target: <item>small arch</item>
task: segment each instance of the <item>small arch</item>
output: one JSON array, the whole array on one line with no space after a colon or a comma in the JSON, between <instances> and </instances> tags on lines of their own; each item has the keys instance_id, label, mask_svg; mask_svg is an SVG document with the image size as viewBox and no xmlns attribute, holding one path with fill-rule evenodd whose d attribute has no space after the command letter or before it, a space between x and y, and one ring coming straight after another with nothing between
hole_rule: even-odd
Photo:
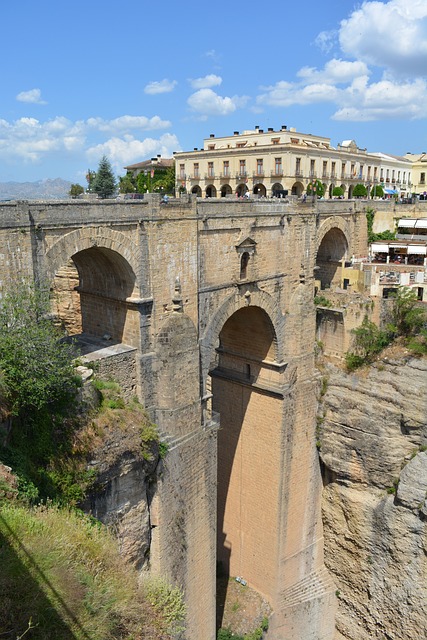
<instances>
[{"instance_id":1,"label":"small arch","mask_svg":"<svg viewBox=\"0 0 427 640\"><path fill-rule=\"evenodd\" d=\"M260 197L266 197L266 186L260 183L254 186L254 190L253 191L254 195L256 195Z\"/></svg>"},{"instance_id":2,"label":"small arch","mask_svg":"<svg viewBox=\"0 0 427 640\"><path fill-rule=\"evenodd\" d=\"M202 191L200 186L198 185L197 185L193 187L191 191L192 194L196 195L196 197L202 197Z\"/></svg>"},{"instance_id":3,"label":"small arch","mask_svg":"<svg viewBox=\"0 0 427 640\"><path fill-rule=\"evenodd\" d=\"M352 199L354 186L352 185L350 185L348 192L348 199Z\"/></svg>"},{"instance_id":4,"label":"small arch","mask_svg":"<svg viewBox=\"0 0 427 640\"><path fill-rule=\"evenodd\" d=\"M296 182L292 185L291 192L292 195L301 196L304 191L304 185L300 182Z\"/></svg>"},{"instance_id":5,"label":"small arch","mask_svg":"<svg viewBox=\"0 0 427 640\"><path fill-rule=\"evenodd\" d=\"M246 184L242 183L243 184L239 184L236 189L236 196L239 197L244 197L247 191L248 191L248 186L247 188Z\"/></svg>"},{"instance_id":6,"label":"small arch","mask_svg":"<svg viewBox=\"0 0 427 640\"><path fill-rule=\"evenodd\" d=\"M228 184L226 184L221 187L221 197L225 197L232 194L232 190L230 185Z\"/></svg>"},{"instance_id":7,"label":"small arch","mask_svg":"<svg viewBox=\"0 0 427 640\"><path fill-rule=\"evenodd\" d=\"M211 184L206 187L206 197L209 198L213 198L217 197L217 190L215 186Z\"/></svg>"}]
</instances>

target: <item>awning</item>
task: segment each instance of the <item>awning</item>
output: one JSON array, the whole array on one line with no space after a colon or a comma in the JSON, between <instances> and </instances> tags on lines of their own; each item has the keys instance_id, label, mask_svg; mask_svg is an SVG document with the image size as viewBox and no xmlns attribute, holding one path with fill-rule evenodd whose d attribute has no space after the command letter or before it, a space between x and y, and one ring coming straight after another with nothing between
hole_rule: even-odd
<instances>
[{"instance_id":1,"label":"awning","mask_svg":"<svg viewBox=\"0 0 427 640\"><path fill-rule=\"evenodd\" d=\"M372 244L371 245L371 251L374 253L388 253L388 244L380 244L374 243Z\"/></svg>"},{"instance_id":2,"label":"awning","mask_svg":"<svg viewBox=\"0 0 427 640\"><path fill-rule=\"evenodd\" d=\"M398 227L402 227L409 228L415 227L415 225L417 221L416 219L400 219L398 223Z\"/></svg>"},{"instance_id":3,"label":"awning","mask_svg":"<svg viewBox=\"0 0 427 640\"><path fill-rule=\"evenodd\" d=\"M388 195L393 195L398 194L398 191L391 189L384 188L384 192Z\"/></svg>"},{"instance_id":4,"label":"awning","mask_svg":"<svg viewBox=\"0 0 427 640\"><path fill-rule=\"evenodd\" d=\"M416 222L415 228L427 228L427 218L425 219L418 219Z\"/></svg>"},{"instance_id":5,"label":"awning","mask_svg":"<svg viewBox=\"0 0 427 640\"><path fill-rule=\"evenodd\" d=\"M408 245L408 254L426 255L427 254L426 250L427 248L426 246L418 245Z\"/></svg>"}]
</instances>

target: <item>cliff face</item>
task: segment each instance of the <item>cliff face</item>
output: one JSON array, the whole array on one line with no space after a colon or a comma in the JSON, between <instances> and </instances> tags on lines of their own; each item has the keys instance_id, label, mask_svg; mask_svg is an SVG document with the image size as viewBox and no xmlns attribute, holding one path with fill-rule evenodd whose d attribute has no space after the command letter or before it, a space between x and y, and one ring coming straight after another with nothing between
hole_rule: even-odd
<instances>
[{"instance_id":1,"label":"cliff face","mask_svg":"<svg viewBox=\"0 0 427 640\"><path fill-rule=\"evenodd\" d=\"M325 482L323 509L325 545L325 562L335 579L339 603L336 638L350 640L412 640L427 637L427 454L424 450L427 440L427 359L393 359L389 357L362 371L349 375L331 365L325 365L324 373L326 390L319 407L319 442Z\"/></svg>"}]
</instances>

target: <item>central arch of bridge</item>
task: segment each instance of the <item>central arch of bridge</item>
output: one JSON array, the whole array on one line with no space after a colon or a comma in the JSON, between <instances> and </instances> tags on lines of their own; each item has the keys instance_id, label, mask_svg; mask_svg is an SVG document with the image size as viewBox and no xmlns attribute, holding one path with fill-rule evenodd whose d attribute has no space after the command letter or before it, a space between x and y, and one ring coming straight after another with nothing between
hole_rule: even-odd
<instances>
[{"instance_id":1,"label":"central arch of bridge","mask_svg":"<svg viewBox=\"0 0 427 640\"><path fill-rule=\"evenodd\" d=\"M248 306L235 311L225 322L220 332L216 366L210 373L212 381L213 409L220 414L221 426L218 437L217 561L222 574L241 577L253 588L272 601L276 582L280 509L280 441L283 398L280 393L281 374L277 365L277 340L271 318L261 307Z\"/></svg>"}]
</instances>

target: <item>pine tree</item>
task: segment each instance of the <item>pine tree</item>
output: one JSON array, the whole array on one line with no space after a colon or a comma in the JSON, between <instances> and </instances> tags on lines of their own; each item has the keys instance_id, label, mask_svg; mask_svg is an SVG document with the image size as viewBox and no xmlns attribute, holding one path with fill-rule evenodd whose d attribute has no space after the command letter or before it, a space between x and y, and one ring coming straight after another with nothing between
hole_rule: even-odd
<instances>
[{"instance_id":1,"label":"pine tree","mask_svg":"<svg viewBox=\"0 0 427 640\"><path fill-rule=\"evenodd\" d=\"M100 198L110 198L116 191L117 186L111 165L107 157L103 156L100 161L93 185L93 190L97 193Z\"/></svg>"}]
</instances>

